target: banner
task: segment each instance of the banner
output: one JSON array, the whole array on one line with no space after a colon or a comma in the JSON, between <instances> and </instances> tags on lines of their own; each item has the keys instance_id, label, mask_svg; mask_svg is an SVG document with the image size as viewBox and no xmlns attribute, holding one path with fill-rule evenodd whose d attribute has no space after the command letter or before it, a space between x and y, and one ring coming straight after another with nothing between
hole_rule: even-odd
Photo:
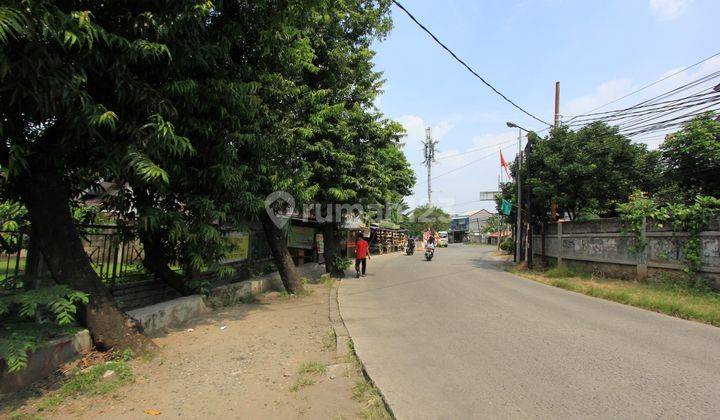
<instances>
[{"instance_id":1,"label":"banner","mask_svg":"<svg viewBox=\"0 0 720 420\"><path fill-rule=\"evenodd\" d=\"M288 240L287 245L292 248L313 249L314 245L315 235L315 229L311 227L307 227L290 225L290 228L288 234Z\"/></svg>"},{"instance_id":2,"label":"banner","mask_svg":"<svg viewBox=\"0 0 720 420\"><path fill-rule=\"evenodd\" d=\"M226 243L230 245L231 250L227 252L223 261L224 262L243 261L248 259L249 255L249 234L245 232L232 232L224 238Z\"/></svg>"},{"instance_id":3,"label":"banner","mask_svg":"<svg viewBox=\"0 0 720 420\"><path fill-rule=\"evenodd\" d=\"M511 214L512 208L512 204L510 201L503 199L501 205L501 210L503 214L507 216Z\"/></svg>"}]
</instances>

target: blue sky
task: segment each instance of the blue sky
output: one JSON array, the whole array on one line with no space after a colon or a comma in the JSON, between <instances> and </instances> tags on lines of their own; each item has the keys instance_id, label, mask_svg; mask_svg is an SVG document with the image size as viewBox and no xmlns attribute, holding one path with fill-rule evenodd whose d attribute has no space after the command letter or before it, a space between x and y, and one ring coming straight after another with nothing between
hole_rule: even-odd
<instances>
[{"instance_id":1,"label":"blue sky","mask_svg":"<svg viewBox=\"0 0 720 420\"><path fill-rule=\"evenodd\" d=\"M462 0L406 0L402 3L447 45L491 83L513 100L546 121L552 121L554 82L561 81L561 114L566 117L585 112L720 51L719 0L503 0L484 1ZM424 138L424 127L431 126L440 142L437 164L433 168L433 175L443 175L433 180L433 201L449 211L460 212L483 208L493 209L495 204L478 201L480 191L496 190L499 171L498 147L502 147L507 160L514 158L516 131L506 128L505 121L513 121L530 129L544 128L541 124L522 114L493 93L442 50L401 11L393 6L394 29L388 38L376 45L376 65L386 79L385 91L376 104L389 117L401 121L408 133L405 151L411 164L422 161L421 142ZM636 103L716 70L720 70L720 56L604 109L609 110ZM426 171L423 165L414 165L418 179L414 196L406 200L412 206L426 202ZM662 139L662 135L637 138L654 149ZM484 148L478 151L458 155L466 150Z\"/></svg>"}]
</instances>

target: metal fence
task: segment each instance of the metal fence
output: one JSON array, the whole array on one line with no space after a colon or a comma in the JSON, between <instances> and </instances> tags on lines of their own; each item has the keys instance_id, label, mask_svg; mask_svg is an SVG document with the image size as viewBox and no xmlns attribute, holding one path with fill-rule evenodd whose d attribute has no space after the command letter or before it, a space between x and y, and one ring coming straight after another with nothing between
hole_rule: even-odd
<instances>
[{"instance_id":1,"label":"metal fence","mask_svg":"<svg viewBox=\"0 0 720 420\"><path fill-rule=\"evenodd\" d=\"M145 270L142 264L144 253L142 244L128 232L123 231L120 227L111 225L84 225L78 227L84 250L94 269L109 288L152 279L152 275ZM0 231L0 290L14 288L26 272L26 262L28 257L30 238L28 233L23 231ZM242 260L234 261L232 265L251 265L271 261L269 248L262 232L251 230L247 235L246 251Z\"/></svg>"},{"instance_id":2,"label":"metal fence","mask_svg":"<svg viewBox=\"0 0 720 420\"><path fill-rule=\"evenodd\" d=\"M129 234L125 233L118 226L104 225L77 226L85 252L89 259L93 268L106 284L110 287L135 281L147 280L151 276L143 269L142 262L144 254L141 244ZM26 231L0 231L0 289L14 289L26 272L26 263L28 259L30 238ZM43 269L41 262L39 276L48 275Z\"/></svg>"},{"instance_id":3,"label":"metal fence","mask_svg":"<svg viewBox=\"0 0 720 420\"><path fill-rule=\"evenodd\" d=\"M111 287L122 284L149 279L151 275L147 273L142 265L144 254L141 243L117 226L105 225L91 225L78 227L85 251L94 269L107 285Z\"/></svg>"},{"instance_id":4,"label":"metal fence","mask_svg":"<svg viewBox=\"0 0 720 420\"><path fill-rule=\"evenodd\" d=\"M27 246L29 242L26 234L21 231L0 231L0 289L13 289L15 281L25 272L25 266L27 255Z\"/></svg>"}]
</instances>

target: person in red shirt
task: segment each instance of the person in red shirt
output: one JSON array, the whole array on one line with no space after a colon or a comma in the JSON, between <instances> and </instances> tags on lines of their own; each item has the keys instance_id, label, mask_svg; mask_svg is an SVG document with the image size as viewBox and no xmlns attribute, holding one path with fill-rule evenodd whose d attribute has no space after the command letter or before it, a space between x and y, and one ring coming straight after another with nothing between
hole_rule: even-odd
<instances>
[{"instance_id":1,"label":"person in red shirt","mask_svg":"<svg viewBox=\"0 0 720 420\"><path fill-rule=\"evenodd\" d=\"M370 259L369 248L368 242L364 239L361 232L358 232L356 239L356 245L355 249L356 251L355 260L356 278L358 278L362 275L364 278L366 271L366 263L367 259Z\"/></svg>"}]
</instances>

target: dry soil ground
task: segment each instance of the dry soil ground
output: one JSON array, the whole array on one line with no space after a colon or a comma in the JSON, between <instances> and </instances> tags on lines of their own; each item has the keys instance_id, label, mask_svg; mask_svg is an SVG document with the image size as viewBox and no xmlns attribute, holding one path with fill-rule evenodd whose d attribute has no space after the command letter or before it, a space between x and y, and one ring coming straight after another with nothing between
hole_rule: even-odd
<instances>
[{"instance_id":1,"label":"dry soil ground","mask_svg":"<svg viewBox=\"0 0 720 420\"><path fill-rule=\"evenodd\" d=\"M149 418L152 414L172 418L357 418L364 406L352 398L354 385L363 379L361 371L347 364L324 372L299 374L301 367L312 362L317 370L348 360L337 360L334 345L328 345L328 332L332 330L328 317L328 287L324 285L309 285L311 294L300 297L286 297L273 293L260 297L257 303L241 304L212 312L205 318L181 330L171 332L155 339L162 351L150 360L136 359L131 362L136 381L120 388L111 395L99 397L80 397L68 400L53 410L38 413L35 408L40 399L28 399L22 412L47 418Z\"/></svg>"}]
</instances>

